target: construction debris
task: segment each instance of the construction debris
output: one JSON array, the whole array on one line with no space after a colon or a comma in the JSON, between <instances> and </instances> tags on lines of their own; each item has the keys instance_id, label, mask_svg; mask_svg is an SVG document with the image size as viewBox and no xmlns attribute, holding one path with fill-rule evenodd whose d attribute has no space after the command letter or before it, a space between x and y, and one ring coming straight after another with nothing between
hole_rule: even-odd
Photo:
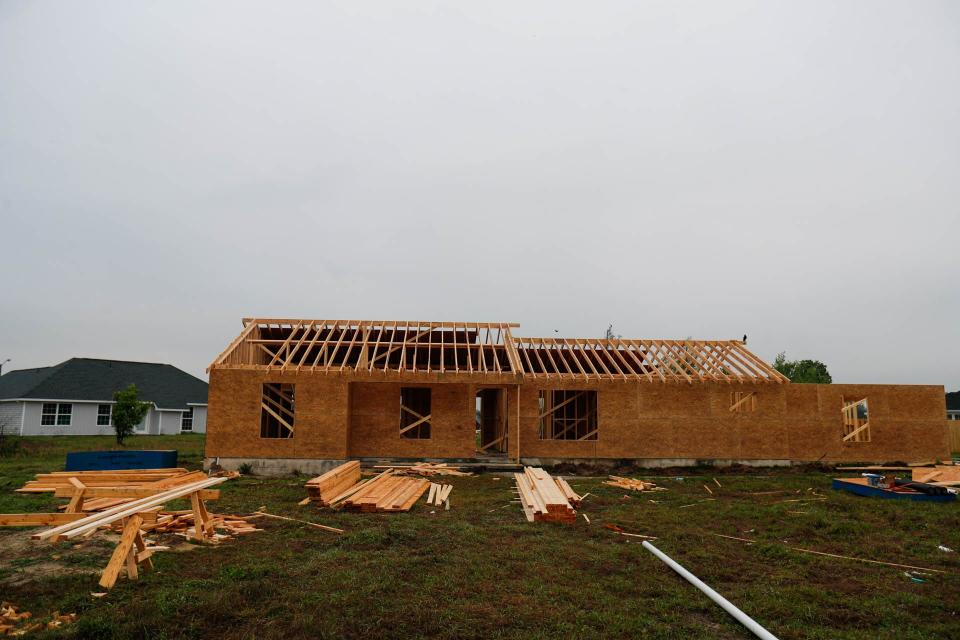
<instances>
[{"instance_id":1,"label":"construction debris","mask_svg":"<svg viewBox=\"0 0 960 640\"><path fill-rule=\"evenodd\" d=\"M345 530L315 523L274 514L267 513L261 510L257 510L251 517L264 517L288 521L303 524L326 531L339 534L343 534Z\"/></svg>"},{"instance_id":2,"label":"construction debris","mask_svg":"<svg viewBox=\"0 0 960 640\"><path fill-rule=\"evenodd\" d=\"M434 483L430 483L427 500L427 504L430 505L440 506L447 502L449 495L453 488L453 485L447 485Z\"/></svg>"},{"instance_id":3,"label":"construction debris","mask_svg":"<svg viewBox=\"0 0 960 640\"><path fill-rule=\"evenodd\" d=\"M943 570L889 562L868 559L829 553L797 547L789 546L785 545L787 549L794 551L818 555L832 558L850 560L873 564L938 573L948 573ZM758 541L745 538L721 534L713 533L714 536L743 542L750 544L754 544Z\"/></svg>"},{"instance_id":4,"label":"construction debris","mask_svg":"<svg viewBox=\"0 0 960 640\"><path fill-rule=\"evenodd\" d=\"M662 487L658 487L655 483L641 480L616 476L611 475L603 484L636 491L663 491L668 489Z\"/></svg>"},{"instance_id":5,"label":"construction debris","mask_svg":"<svg viewBox=\"0 0 960 640\"><path fill-rule=\"evenodd\" d=\"M389 466L377 465L372 468L377 469L393 469L396 474L412 474L424 476L444 475L459 476L472 476L473 474L469 472L463 472L459 468L447 466L447 463L425 463L425 462L407 466L405 465L395 465Z\"/></svg>"},{"instance_id":6,"label":"construction debris","mask_svg":"<svg viewBox=\"0 0 960 640\"><path fill-rule=\"evenodd\" d=\"M16 627L33 615L27 611L18 612L16 607L12 604L4 601L0 606L0 635L16 634L20 634L39 627L37 624L30 625L29 629L25 627L18 628Z\"/></svg>"},{"instance_id":7,"label":"construction debris","mask_svg":"<svg viewBox=\"0 0 960 640\"><path fill-rule=\"evenodd\" d=\"M32 614L27 611L17 611L17 607L8 602L3 602L0 606L0 635L22 636L44 628L43 623L36 620L30 623L24 623L32 618ZM45 625L45 629L56 629L65 624L76 622L77 617L76 613L62 615L56 610L50 617L51 619Z\"/></svg>"},{"instance_id":8,"label":"construction debris","mask_svg":"<svg viewBox=\"0 0 960 640\"><path fill-rule=\"evenodd\" d=\"M51 492L57 497L69 498L69 504L60 507L64 513L0 514L0 526L52 526L31 536L35 539L55 541L90 536L102 529L110 529L120 534L120 540L100 579L100 586L111 588L123 569L132 580L138 578L140 567L152 568L151 555L170 548L146 541L144 534L166 533L179 535L203 542L218 543L233 536L261 531L239 516L211 514L207 509L205 501L218 499L221 493L213 487L237 476L230 474L219 477L209 477L201 471L190 472L181 468L164 469L58 472L41 474L17 491L28 493ZM164 511L164 504L182 498L190 499L190 508L182 511ZM61 617L58 623L68 622Z\"/></svg>"},{"instance_id":9,"label":"construction debris","mask_svg":"<svg viewBox=\"0 0 960 640\"><path fill-rule=\"evenodd\" d=\"M514 474L522 508L528 521L547 521L571 524L576 521L576 512L573 508L580 505L580 498L562 478L555 478L539 467L524 467L524 472Z\"/></svg>"},{"instance_id":10,"label":"construction debris","mask_svg":"<svg viewBox=\"0 0 960 640\"><path fill-rule=\"evenodd\" d=\"M611 524L603 524L604 528L613 531L613 532L624 536L640 538L648 540L657 540L657 537L633 533L627 532L617 525Z\"/></svg>"}]
</instances>

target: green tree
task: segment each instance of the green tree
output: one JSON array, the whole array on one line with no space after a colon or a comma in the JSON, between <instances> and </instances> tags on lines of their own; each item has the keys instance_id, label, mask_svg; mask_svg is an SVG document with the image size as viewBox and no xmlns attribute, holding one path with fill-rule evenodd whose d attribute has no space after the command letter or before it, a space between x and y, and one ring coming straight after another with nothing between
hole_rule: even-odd
<instances>
[{"instance_id":1,"label":"green tree","mask_svg":"<svg viewBox=\"0 0 960 640\"><path fill-rule=\"evenodd\" d=\"M832 383L832 378L827 369L826 365L820 361L807 359L795 361L787 360L785 352L780 352L773 363L774 368L795 383L814 383L827 384Z\"/></svg>"},{"instance_id":2,"label":"green tree","mask_svg":"<svg viewBox=\"0 0 960 640\"><path fill-rule=\"evenodd\" d=\"M124 390L114 392L113 397L114 403L112 417L117 443L122 445L125 438L133 434L135 428L145 417L149 409L149 403L139 400L138 391L135 384L131 384Z\"/></svg>"}]
</instances>

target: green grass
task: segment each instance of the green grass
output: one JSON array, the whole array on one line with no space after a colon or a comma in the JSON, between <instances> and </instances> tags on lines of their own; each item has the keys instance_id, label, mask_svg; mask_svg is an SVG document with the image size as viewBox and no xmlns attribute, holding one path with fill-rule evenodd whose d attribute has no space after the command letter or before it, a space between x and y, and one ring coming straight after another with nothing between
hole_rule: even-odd
<instances>
[{"instance_id":1,"label":"green grass","mask_svg":"<svg viewBox=\"0 0 960 640\"><path fill-rule=\"evenodd\" d=\"M0 594L38 616L56 610L79 613L79 621L49 636L88 638L364 638L752 638L739 624L635 542L602 528L604 522L660 538L655 544L782 639L916 639L960 637L960 554L938 551L939 544L960 550L960 506L863 499L829 490L829 473L811 470L724 473L685 470L684 479L654 478L669 491L629 495L594 478L572 478L571 485L589 495L581 511L591 518L571 526L527 523L512 500L512 479L488 475L443 480L455 484L449 512L419 504L407 514L350 514L297 506L305 478L244 477L224 484L222 499L210 505L215 512L249 513L262 505L272 512L340 527L348 532L340 537L289 522L261 521L264 531L211 547L156 555L156 569L135 582L122 578L106 598L94 599L97 569L106 563L112 546L101 534L79 545L22 544L30 529L0 529ZM17 458L0 460L0 512L48 510L59 500L10 492L37 472L62 468L64 451L109 446L108 438L30 438ZM916 584L899 569L803 554L786 549L783 540L794 546L947 570ZM131 439L130 447L179 448L183 466L198 467L202 454L201 435ZM717 537L712 532L757 539L755 546ZM811 496L812 489L828 497L823 502L781 502ZM24 573L55 562L63 571ZM16 558L5 552L15 545Z\"/></svg>"}]
</instances>

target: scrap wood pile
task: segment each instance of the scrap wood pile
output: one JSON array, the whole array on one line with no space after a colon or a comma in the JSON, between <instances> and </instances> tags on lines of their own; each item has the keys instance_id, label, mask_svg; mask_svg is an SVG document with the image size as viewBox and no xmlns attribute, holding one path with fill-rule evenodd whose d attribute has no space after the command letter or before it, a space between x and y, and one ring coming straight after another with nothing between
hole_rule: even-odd
<instances>
[{"instance_id":1,"label":"scrap wood pile","mask_svg":"<svg viewBox=\"0 0 960 640\"><path fill-rule=\"evenodd\" d=\"M393 469L396 474L409 474L425 476L443 475L458 476L472 476L473 474L469 472L463 472L459 468L447 466L447 463L428 463L424 462L408 466L404 465L395 465L391 466L377 465L372 468L377 469Z\"/></svg>"},{"instance_id":2,"label":"scrap wood pile","mask_svg":"<svg viewBox=\"0 0 960 640\"><path fill-rule=\"evenodd\" d=\"M620 488L636 491L663 491L668 489L662 487L658 487L655 483L638 479L615 476L611 475L603 484Z\"/></svg>"},{"instance_id":3,"label":"scrap wood pile","mask_svg":"<svg viewBox=\"0 0 960 640\"><path fill-rule=\"evenodd\" d=\"M65 624L75 622L78 616L74 613L62 615L57 611L52 614L46 625L33 619L30 611L19 611L16 606L8 602L1 602L0 607L0 635L21 636L42 629L56 629Z\"/></svg>"},{"instance_id":4,"label":"scrap wood pile","mask_svg":"<svg viewBox=\"0 0 960 640\"><path fill-rule=\"evenodd\" d=\"M70 499L68 504L61 507L63 513L0 514L0 526L50 526L54 527L32 535L33 539L55 541L91 536L101 529L117 530L122 536L99 583L106 588L112 587L123 569L131 579L137 579L140 566L152 568L151 555L168 547L148 546L144 533L173 533L204 542L217 543L234 535L240 535L259 530L237 516L210 514L204 501L218 499L221 493L213 487L227 481L229 477L207 477L203 472L172 469L57 472L39 475L17 491L27 493L52 492L56 496ZM178 511L164 511L164 504L179 499L190 500L190 509Z\"/></svg>"},{"instance_id":5,"label":"scrap wood pile","mask_svg":"<svg viewBox=\"0 0 960 640\"><path fill-rule=\"evenodd\" d=\"M430 505L440 506L446 504L447 509L449 509L449 495L453 488L453 486L444 484L430 483L427 500L427 504Z\"/></svg>"},{"instance_id":6,"label":"scrap wood pile","mask_svg":"<svg viewBox=\"0 0 960 640\"><path fill-rule=\"evenodd\" d=\"M542 521L573 523L576 519L575 507L579 507L581 497L575 493L566 481L561 478L555 478L541 468L533 467L524 467L524 472L514 474L522 508L529 522Z\"/></svg>"},{"instance_id":7,"label":"scrap wood pile","mask_svg":"<svg viewBox=\"0 0 960 640\"><path fill-rule=\"evenodd\" d=\"M351 511L368 512L395 512L408 511L413 505L428 489L432 483L425 479L403 476L391 467L371 478L361 481L360 462L350 461L308 481L305 486L308 494L308 501L313 502L322 507L343 508Z\"/></svg>"}]
</instances>

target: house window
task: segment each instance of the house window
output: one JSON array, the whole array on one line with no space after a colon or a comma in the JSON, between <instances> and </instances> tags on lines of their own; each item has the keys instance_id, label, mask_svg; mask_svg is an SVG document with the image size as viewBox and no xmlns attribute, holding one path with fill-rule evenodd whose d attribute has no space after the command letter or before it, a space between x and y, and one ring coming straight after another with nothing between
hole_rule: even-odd
<instances>
[{"instance_id":1,"label":"house window","mask_svg":"<svg viewBox=\"0 0 960 640\"><path fill-rule=\"evenodd\" d=\"M843 441L861 443L870 442L869 408L867 398L855 399L843 398L841 412L844 431Z\"/></svg>"},{"instance_id":2,"label":"house window","mask_svg":"<svg viewBox=\"0 0 960 640\"><path fill-rule=\"evenodd\" d=\"M400 437L410 439L431 439L431 389L418 387L412 388L401 388L400 399Z\"/></svg>"},{"instance_id":3,"label":"house window","mask_svg":"<svg viewBox=\"0 0 960 640\"><path fill-rule=\"evenodd\" d=\"M97 426L110 426L112 423L112 405L108 404L98 404L97 421Z\"/></svg>"},{"instance_id":4,"label":"house window","mask_svg":"<svg viewBox=\"0 0 960 640\"><path fill-rule=\"evenodd\" d=\"M597 412L597 391L575 390L539 391L539 438L546 440L566 440L589 441L598 439Z\"/></svg>"},{"instance_id":5,"label":"house window","mask_svg":"<svg viewBox=\"0 0 960 640\"><path fill-rule=\"evenodd\" d=\"M294 384L272 383L266 383L262 385L261 407L261 423L260 438L292 438L294 434L295 408L295 388Z\"/></svg>"},{"instance_id":6,"label":"house window","mask_svg":"<svg viewBox=\"0 0 960 640\"><path fill-rule=\"evenodd\" d=\"M754 392L730 392L730 412L739 413L751 412L756 411L757 405L757 394Z\"/></svg>"},{"instance_id":7,"label":"house window","mask_svg":"<svg viewBox=\"0 0 960 640\"><path fill-rule=\"evenodd\" d=\"M44 403L42 408L41 419L41 425L51 425L68 426L71 424L72 412L72 404L64 403Z\"/></svg>"},{"instance_id":8,"label":"house window","mask_svg":"<svg viewBox=\"0 0 960 640\"><path fill-rule=\"evenodd\" d=\"M181 420L181 432L192 432L194 411L192 406L182 413Z\"/></svg>"}]
</instances>

